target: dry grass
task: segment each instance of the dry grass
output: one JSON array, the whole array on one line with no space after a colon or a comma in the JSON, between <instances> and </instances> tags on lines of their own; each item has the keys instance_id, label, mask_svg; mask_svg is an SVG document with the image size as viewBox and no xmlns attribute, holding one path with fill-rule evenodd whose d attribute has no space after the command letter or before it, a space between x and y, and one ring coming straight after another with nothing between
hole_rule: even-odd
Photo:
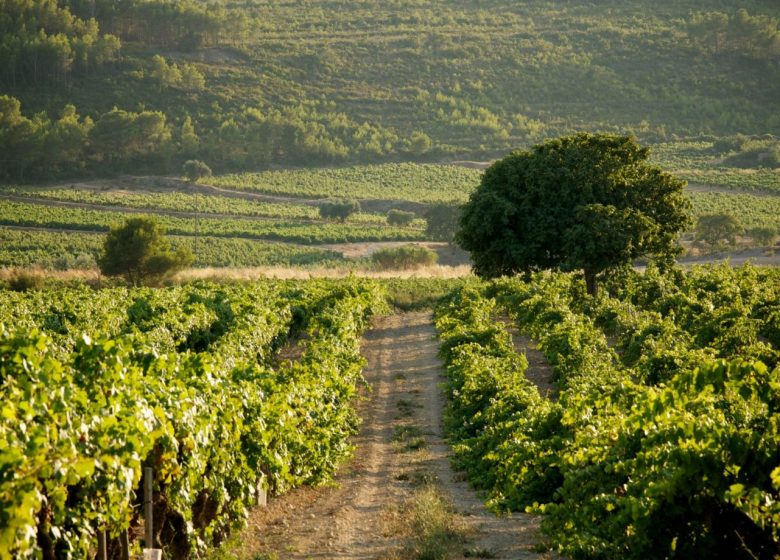
<instances>
[{"instance_id":1,"label":"dry grass","mask_svg":"<svg viewBox=\"0 0 780 560\"><path fill-rule=\"evenodd\" d=\"M464 527L459 523L450 503L446 499L440 490L433 483L422 487L415 494L410 507L408 520L410 524L411 537L407 550L411 558L419 560L444 560L460 555L464 541Z\"/></svg>"},{"instance_id":2,"label":"dry grass","mask_svg":"<svg viewBox=\"0 0 780 560\"><path fill-rule=\"evenodd\" d=\"M402 278L457 278L471 275L470 265L463 265L455 267L436 265L426 267L414 270L394 270L380 271L364 269L321 267L304 268L284 267L223 268L210 268L188 269L177 274L174 278L174 282L185 282L197 280L226 281L251 281L265 278L286 279L345 278L350 276L381 279Z\"/></svg>"},{"instance_id":3,"label":"dry grass","mask_svg":"<svg viewBox=\"0 0 780 560\"><path fill-rule=\"evenodd\" d=\"M465 277L471 274L470 266L464 265L454 267L438 265L434 265L414 270L396 270L378 271L366 269L313 267L305 268L271 266L244 268L192 268L177 273L172 279L172 283L184 283L198 280L219 281L253 281L261 279L297 279L302 280L318 278L346 278L351 276L382 279L403 278L440 278L444 279ZM100 282L101 276L97 269L77 269L61 271L38 268L15 268L0 268L0 281L7 281L21 274L32 274L48 280L67 282L83 282L94 284Z\"/></svg>"},{"instance_id":4,"label":"dry grass","mask_svg":"<svg viewBox=\"0 0 780 560\"><path fill-rule=\"evenodd\" d=\"M434 482L428 482L419 486L405 506L392 512L392 521L388 525L388 531L403 538L405 543L400 549L388 551L376 560L453 560L462 556L466 539L466 529L453 510L452 506Z\"/></svg>"},{"instance_id":5,"label":"dry grass","mask_svg":"<svg viewBox=\"0 0 780 560\"><path fill-rule=\"evenodd\" d=\"M89 283L99 282L100 276L98 269L74 269L61 271L45 269L37 267L9 267L7 268L0 268L0 281L8 281L13 278L17 277L21 274L35 275L41 278L68 282L81 281Z\"/></svg>"}]
</instances>

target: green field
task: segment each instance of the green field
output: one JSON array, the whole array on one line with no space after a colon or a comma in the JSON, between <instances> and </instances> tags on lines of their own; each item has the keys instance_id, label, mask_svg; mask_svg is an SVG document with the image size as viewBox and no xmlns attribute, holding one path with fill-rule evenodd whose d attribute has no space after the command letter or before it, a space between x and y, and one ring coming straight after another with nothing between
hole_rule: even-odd
<instances>
[{"instance_id":1,"label":"green field","mask_svg":"<svg viewBox=\"0 0 780 560\"><path fill-rule=\"evenodd\" d=\"M308 244L363 241L418 240L424 238L424 232L420 230L381 225L327 223L315 224L307 222L252 220L238 217L225 219L209 218L197 219L158 214L157 218L170 234L211 236L284 241ZM0 224L7 225L83 231L108 231L110 226L122 222L125 217L124 213L93 209L67 208L30 203L0 200Z\"/></svg>"},{"instance_id":2,"label":"green field","mask_svg":"<svg viewBox=\"0 0 780 560\"><path fill-rule=\"evenodd\" d=\"M346 196L361 199L398 200L427 203L464 201L480 181L481 171L455 166L404 163L311 170L273 171L224 175L208 179L209 183L219 187L244 191L299 197L322 198Z\"/></svg>"},{"instance_id":3,"label":"green field","mask_svg":"<svg viewBox=\"0 0 780 560\"><path fill-rule=\"evenodd\" d=\"M702 192L689 192L688 196L692 204L692 210L695 218L703 214L730 214L737 218L741 225L746 228L763 227L774 227L780 229L780 196L758 196L740 193Z\"/></svg>"},{"instance_id":4,"label":"green field","mask_svg":"<svg viewBox=\"0 0 780 560\"><path fill-rule=\"evenodd\" d=\"M256 240L207 236L172 236L171 242L174 248L187 247L191 249L195 258L193 265L197 267L236 267L273 266L343 266L349 263L339 254L328 250L286 243L275 243ZM66 232L46 230L14 229L0 226L0 267L41 267L54 270L64 270L96 267L96 258L102 252L105 235L101 233Z\"/></svg>"}]
</instances>

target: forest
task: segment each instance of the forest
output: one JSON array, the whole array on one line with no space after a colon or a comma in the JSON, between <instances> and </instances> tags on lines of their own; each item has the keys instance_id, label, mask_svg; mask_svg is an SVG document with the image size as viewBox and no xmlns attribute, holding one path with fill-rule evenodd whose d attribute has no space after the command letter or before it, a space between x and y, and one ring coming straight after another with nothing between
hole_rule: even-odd
<instances>
[{"instance_id":1,"label":"forest","mask_svg":"<svg viewBox=\"0 0 780 560\"><path fill-rule=\"evenodd\" d=\"M334 0L309 2L305 11L292 4L143 0L109 1L1 0L0 11L0 177L17 181L129 172L167 173L178 171L185 160L199 157L217 171L265 169L273 165L304 166L407 160L482 159L577 130L631 133L650 144L693 137L770 143L768 148L734 148L741 165L775 168L779 163L775 137L780 134L780 31L780 7L770 0L743 2L737 10L729 2L659 2L650 16L638 0L600 2L596 7L579 3L487 1L472 4L406 0L393 2Z\"/></svg>"}]
</instances>

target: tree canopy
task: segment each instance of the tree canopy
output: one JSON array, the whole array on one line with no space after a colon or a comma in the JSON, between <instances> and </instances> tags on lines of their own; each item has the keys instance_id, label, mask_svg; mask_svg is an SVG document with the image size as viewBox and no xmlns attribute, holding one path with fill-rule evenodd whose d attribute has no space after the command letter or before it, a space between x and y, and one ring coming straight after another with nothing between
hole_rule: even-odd
<instances>
[{"instance_id":1,"label":"tree canopy","mask_svg":"<svg viewBox=\"0 0 780 560\"><path fill-rule=\"evenodd\" d=\"M439 241L451 242L458 228L458 221L460 214L460 208L454 205L442 204L437 204L426 211L424 216L427 222L426 231L426 235L432 239Z\"/></svg>"},{"instance_id":2,"label":"tree canopy","mask_svg":"<svg viewBox=\"0 0 780 560\"><path fill-rule=\"evenodd\" d=\"M596 293L595 276L602 271L629 263L640 256L651 255L666 263L679 251L676 235L690 223L689 211L690 205L683 195L684 182L648 163L648 149L641 147L633 137L583 133L549 141L528 151L517 151L498 161L486 170L480 185L472 194L462 213L455 242L471 253L475 271L480 276L492 277L542 269L584 270L589 293Z\"/></svg>"},{"instance_id":3,"label":"tree canopy","mask_svg":"<svg viewBox=\"0 0 780 560\"><path fill-rule=\"evenodd\" d=\"M180 249L175 252L171 250L163 228L153 219L145 217L127 219L124 224L112 228L108 234L104 244L103 252L98 261L101 272L108 276L122 276L130 283L134 285L158 283L167 276L191 264L194 259L189 249Z\"/></svg>"}]
</instances>

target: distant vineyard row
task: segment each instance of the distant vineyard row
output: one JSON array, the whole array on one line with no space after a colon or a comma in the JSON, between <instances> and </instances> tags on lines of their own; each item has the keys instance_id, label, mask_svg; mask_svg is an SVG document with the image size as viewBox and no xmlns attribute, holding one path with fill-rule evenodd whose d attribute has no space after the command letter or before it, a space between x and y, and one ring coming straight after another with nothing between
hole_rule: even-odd
<instances>
[{"instance_id":1,"label":"distant vineyard row","mask_svg":"<svg viewBox=\"0 0 780 560\"><path fill-rule=\"evenodd\" d=\"M202 236L172 236L172 248L189 247L195 258L194 267L237 267L272 266L343 265L345 261L341 254L313 247L248 239ZM24 267L39 266L44 268L61 270L95 268L96 257L102 252L105 236L101 234L72 231L64 232L45 230L18 230L0 226L0 266L13 267Z\"/></svg>"},{"instance_id":2,"label":"distant vineyard row","mask_svg":"<svg viewBox=\"0 0 780 560\"><path fill-rule=\"evenodd\" d=\"M274 221L254 220L239 217L226 219L208 218L186 218L160 214L156 219L173 235L225 237L287 241L307 244L352 242L356 241L415 240L425 239L424 231L420 229L385 225L353 223L313 223L278 220ZM112 224L121 223L123 217L121 213L95 209L69 208L0 200L0 224L5 225L88 231L107 231Z\"/></svg>"},{"instance_id":3,"label":"distant vineyard row","mask_svg":"<svg viewBox=\"0 0 780 560\"><path fill-rule=\"evenodd\" d=\"M119 208L137 209L163 213L194 213L210 215L223 215L233 217L254 217L264 219L280 219L307 222L324 223L325 219L320 214L319 205L329 202L325 199L319 203L270 202L263 200L248 200L227 196L187 193L176 191L160 193L99 190L72 187L68 188L35 188L7 187L1 192L10 196L37 199ZM387 225L387 215L359 212L349 216L345 221L352 224ZM424 227L423 221L419 220L410 224L418 228ZM338 194L333 193L332 198L338 198Z\"/></svg>"}]
</instances>

